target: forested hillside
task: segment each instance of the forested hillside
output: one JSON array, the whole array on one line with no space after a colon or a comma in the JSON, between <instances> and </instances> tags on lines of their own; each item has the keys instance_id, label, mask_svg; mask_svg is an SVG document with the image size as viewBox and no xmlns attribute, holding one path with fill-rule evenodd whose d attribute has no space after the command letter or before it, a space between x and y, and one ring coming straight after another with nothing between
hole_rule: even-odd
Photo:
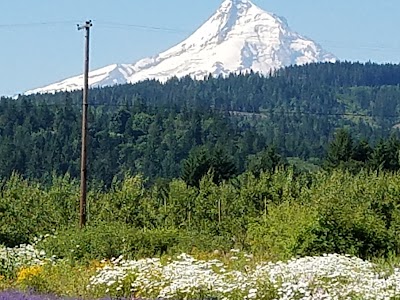
<instances>
[{"instance_id":1,"label":"forested hillside","mask_svg":"<svg viewBox=\"0 0 400 300\"><path fill-rule=\"evenodd\" d=\"M81 92L23 96L16 100L2 98L0 103L0 290L17 289L84 299L167 298L158 290L171 288L170 299L236 299L321 298L320 290L339 299L398 299L400 240L399 236L400 212L400 142L398 129L400 125L400 65L387 65L336 63L287 68L267 78L252 74L200 81L172 79L164 85L153 81L93 90L90 94L89 135L89 167L90 181L87 200L87 222L85 228L78 228L81 113ZM6 299L14 297L14 292L5 292ZM358 258L378 261L376 265Z\"/></svg>"},{"instance_id":2,"label":"forested hillside","mask_svg":"<svg viewBox=\"0 0 400 300\"><path fill-rule=\"evenodd\" d=\"M396 127L400 120L400 65L383 65L350 63L345 62L332 64L317 64L285 68L266 78L256 74L232 75L227 78L206 78L202 81L195 81L189 78L173 79L163 84L154 81L90 90L89 169L91 178L109 184L115 176L123 176L126 172L143 174L152 180L159 178L172 178L180 176L183 162L191 152L212 151L234 164L235 173L241 173L251 164L257 154L274 145L278 153L285 157L296 157L317 162L325 159L328 145L338 128L347 128L355 140L365 139L373 148L382 139L397 133ZM14 170L28 178L49 179L53 173L60 175L69 173L74 177L78 176L80 145L81 92L21 96L17 100L2 98L0 102L0 177L8 177Z\"/></svg>"}]
</instances>

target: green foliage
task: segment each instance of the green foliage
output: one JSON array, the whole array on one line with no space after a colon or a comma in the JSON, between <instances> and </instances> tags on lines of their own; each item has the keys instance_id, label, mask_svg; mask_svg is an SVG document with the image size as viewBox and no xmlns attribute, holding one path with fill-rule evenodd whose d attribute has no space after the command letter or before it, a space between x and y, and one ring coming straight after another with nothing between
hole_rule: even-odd
<instances>
[{"instance_id":1,"label":"green foliage","mask_svg":"<svg viewBox=\"0 0 400 300\"><path fill-rule=\"evenodd\" d=\"M394 134L388 140L381 139L374 148L370 146L368 142L363 139L355 143L350 133L346 130L342 129L337 132L333 141L329 144L325 165L326 169L330 170L338 168L356 173L363 169L375 170L376 171L382 170L389 171L398 171L400 168L400 141Z\"/></svg>"},{"instance_id":2,"label":"green foliage","mask_svg":"<svg viewBox=\"0 0 400 300\"><path fill-rule=\"evenodd\" d=\"M383 170L396 171L400 169L400 155L399 157L400 149L400 141L396 137L392 136L391 138L385 141L381 139L376 146L371 156L370 164L373 169L378 170Z\"/></svg>"},{"instance_id":3,"label":"green foliage","mask_svg":"<svg viewBox=\"0 0 400 300\"><path fill-rule=\"evenodd\" d=\"M176 245L179 238L178 234L175 230L161 229L148 230L142 229L137 229L131 226L120 223L112 223L108 222L86 227L83 231L77 228L72 228L58 232L54 237L45 240L38 245L42 249L50 255L54 255L59 258L65 258L74 261L81 260L85 261L107 259L115 258L121 255L128 257L136 258L140 257L157 256L167 253L168 250Z\"/></svg>"},{"instance_id":4,"label":"green foliage","mask_svg":"<svg viewBox=\"0 0 400 300\"><path fill-rule=\"evenodd\" d=\"M100 221L103 222L118 222L132 225L135 227L143 226L144 219L140 217L146 215L145 203L146 201L144 185L144 179L140 176L130 177L132 176L126 176L122 182L114 182L110 190L106 192L93 194L93 198L89 207L89 217L92 222Z\"/></svg>"},{"instance_id":5,"label":"green foliage","mask_svg":"<svg viewBox=\"0 0 400 300\"><path fill-rule=\"evenodd\" d=\"M207 149L202 148L190 153L188 158L183 162L182 178L189 186L193 186L198 187L200 181L207 173L210 169L212 163L210 158L207 153Z\"/></svg>"},{"instance_id":6,"label":"green foliage","mask_svg":"<svg viewBox=\"0 0 400 300\"><path fill-rule=\"evenodd\" d=\"M77 189L76 185L72 183L68 177L62 178L55 178L52 186L46 190L42 188L39 184L25 180L17 175L12 175L10 179L2 183L0 202L0 243L4 244L8 246L13 246L29 242L35 237L41 234L48 233L59 227L68 225L75 221L77 214Z\"/></svg>"},{"instance_id":7,"label":"green foliage","mask_svg":"<svg viewBox=\"0 0 400 300\"><path fill-rule=\"evenodd\" d=\"M326 161L329 168L341 166L344 164L348 163L351 159L353 155L353 142L352 138L350 134L347 130L341 129L336 133L335 138L329 145Z\"/></svg>"},{"instance_id":8,"label":"green foliage","mask_svg":"<svg viewBox=\"0 0 400 300\"><path fill-rule=\"evenodd\" d=\"M232 248L245 249L271 259L285 259L298 255L310 255L335 252L363 257L391 257L400 255L400 200L400 145L398 127L393 117L400 109L400 65L338 63L288 67L264 78L254 73L195 81L188 78L171 80L164 84L152 81L91 91L90 125L89 170L91 183L88 198L88 225L83 231L77 228L78 219L80 138L80 93L24 96L17 100L0 98L0 244L11 246L31 242L36 235L58 232L57 236L43 240L40 245L47 253L72 261L84 262L123 255L134 258L186 252L211 252L217 249L223 253ZM43 281L53 273L62 275L63 270L45 266ZM0 260L2 272L15 274L16 270L10 271L6 260ZM73 281L66 281L66 285L73 291L80 289ZM78 274L81 270L78 264L65 269ZM62 290L61 282L53 284L52 290ZM288 167L285 157L290 157L292 167ZM37 281L39 291L43 282Z\"/></svg>"},{"instance_id":9,"label":"green foliage","mask_svg":"<svg viewBox=\"0 0 400 300\"><path fill-rule=\"evenodd\" d=\"M287 163L277 152L276 148L272 146L259 153L250 159L249 164L247 170L251 172L258 177L263 172L273 172L279 167L285 166Z\"/></svg>"},{"instance_id":10,"label":"green foliage","mask_svg":"<svg viewBox=\"0 0 400 300\"><path fill-rule=\"evenodd\" d=\"M302 205L296 202L286 202L279 204L273 204L269 205L267 214L249 225L249 239L253 252L259 255L265 256L275 260L287 260L294 256L307 254L307 250L310 249L310 245L314 242L316 237L313 231L318 226L318 213L311 205Z\"/></svg>"},{"instance_id":11,"label":"green foliage","mask_svg":"<svg viewBox=\"0 0 400 300\"><path fill-rule=\"evenodd\" d=\"M230 245L223 237L213 236L207 233L164 228L154 229L141 229L119 223L102 223L88 226L83 230L76 228L61 230L55 235L50 238L44 240L38 244L39 249L43 249L48 255L53 256L71 261L78 261L89 262L93 260L97 260L117 258L122 255L126 258L139 258L157 256L185 252L190 252L196 249L197 251L210 252L216 249L221 249L228 250Z\"/></svg>"},{"instance_id":12,"label":"green foliage","mask_svg":"<svg viewBox=\"0 0 400 300\"><path fill-rule=\"evenodd\" d=\"M221 183L224 179L225 180L232 178L236 173L236 168L234 162L227 157L220 149L215 149L209 150L203 147L196 149L190 153L188 158L183 162L182 179L190 186L199 187L200 181L209 171L212 175L212 181L217 184Z\"/></svg>"},{"instance_id":13,"label":"green foliage","mask_svg":"<svg viewBox=\"0 0 400 300\"><path fill-rule=\"evenodd\" d=\"M366 257L395 255L400 253L400 240L398 236L400 220L400 177L397 173L363 171L356 174L342 170L329 172L299 173L288 168L260 174L257 178L251 172L243 174L232 180L215 183L213 174L209 173L200 180L198 188L189 186L182 180L178 179L146 187L143 176L127 176L120 182L115 181L110 190L91 189L88 199L88 227L83 230L78 229L78 184L69 177L53 178L53 185L45 186L25 180L16 175L4 182L0 199L0 243L11 246L30 241L37 235L58 231L58 236L42 241L42 246L49 254L72 259L85 260L115 257L122 254L134 257L190 252L195 249L207 251L218 249L226 251L233 247L245 249L276 259L282 259L297 255L309 255L335 252Z\"/></svg>"},{"instance_id":14,"label":"green foliage","mask_svg":"<svg viewBox=\"0 0 400 300\"><path fill-rule=\"evenodd\" d=\"M353 158L354 160L359 162L366 163L371 159L371 155L373 150L366 140L361 140L354 146L353 153Z\"/></svg>"},{"instance_id":15,"label":"green foliage","mask_svg":"<svg viewBox=\"0 0 400 300\"><path fill-rule=\"evenodd\" d=\"M392 252L397 252L399 248L398 240L393 230L394 223L386 220L393 219L392 214L396 214L398 199L392 193L399 190L398 185L398 176L392 176L389 181L386 176L378 176L364 172L357 175L340 172L335 172L327 177L321 176L315 184L309 199L318 205L319 226L314 229L313 233L316 237L315 241L310 245L306 252L313 253L330 252L351 254L366 257L387 255ZM387 210L387 206L394 208Z\"/></svg>"},{"instance_id":16,"label":"green foliage","mask_svg":"<svg viewBox=\"0 0 400 300\"><path fill-rule=\"evenodd\" d=\"M34 291L35 293L47 295L54 295L71 298L74 298L78 296L83 299L93 299L94 294L90 292L87 287L90 282L90 277L94 275L96 270L90 265L81 264L78 262L72 262L63 260L65 261L59 261L55 264L46 264L42 266L36 266L29 268L21 268L19 277L13 287L21 290Z\"/></svg>"},{"instance_id":17,"label":"green foliage","mask_svg":"<svg viewBox=\"0 0 400 300\"><path fill-rule=\"evenodd\" d=\"M182 164L192 150L201 147L221 149L224 157L233 162L238 172L243 172L248 164L247 158L257 154L270 145L275 145L283 157L298 157L304 160L311 158L323 159L329 139L338 128L347 128L357 137L364 137L372 148L380 138L386 138L399 127L394 117L400 109L399 66L339 62L335 64L315 64L299 67L291 67L277 71L273 76L263 77L253 73L245 75L232 75L227 78L208 78L202 82L189 79L172 79L164 84L153 81L147 81L136 84L91 90L89 102L95 104L89 108L89 178L110 187L115 177L122 178L125 173L142 174L152 183L159 178L171 179L180 176ZM0 98L0 178L8 178L14 170L24 177L50 183L53 173L59 176L69 173L73 178L79 178L81 93L75 92L40 95L21 96L18 100ZM374 154L372 167L377 168L383 163L385 169L397 169L398 162L394 164L391 145ZM355 154L350 163L356 171L364 167L362 153ZM193 185L199 182L197 172L190 171L197 168L193 165L187 175ZM254 159L261 169L270 168L269 163L265 167L261 154ZM335 166L341 158L332 153L332 162ZM233 165L221 165L226 174ZM218 178L217 169L215 181L220 181L225 178ZM366 117L351 116L356 113ZM208 165L200 161L199 166ZM198 172L203 176L207 171Z\"/></svg>"}]
</instances>

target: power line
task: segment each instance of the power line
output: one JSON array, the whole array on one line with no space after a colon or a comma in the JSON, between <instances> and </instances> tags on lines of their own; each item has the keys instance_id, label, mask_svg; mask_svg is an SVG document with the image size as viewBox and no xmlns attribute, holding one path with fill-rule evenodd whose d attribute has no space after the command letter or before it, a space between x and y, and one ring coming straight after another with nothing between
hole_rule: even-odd
<instances>
[{"instance_id":1,"label":"power line","mask_svg":"<svg viewBox=\"0 0 400 300\"><path fill-rule=\"evenodd\" d=\"M57 21L43 22L39 22L21 23L1 24L0 23L0 28L24 28L28 27L45 26L67 25L74 25L80 21L75 21L71 20L73 21Z\"/></svg>"},{"instance_id":2,"label":"power line","mask_svg":"<svg viewBox=\"0 0 400 300\"><path fill-rule=\"evenodd\" d=\"M384 119L395 119L400 118L400 114L398 115L375 115L356 113L328 113L318 112L296 111L282 111L279 110L275 111L265 111L261 113L238 112L233 112L235 113L241 115L239 114L248 115L253 115L257 116L264 117L268 115L283 115L300 116L298 115L307 116L311 116L334 117L357 117L361 118Z\"/></svg>"},{"instance_id":3,"label":"power line","mask_svg":"<svg viewBox=\"0 0 400 300\"><path fill-rule=\"evenodd\" d=\"M183 30L175 28L164 27L158 26L152 26L135 24L131 24L116 22L97 20L96 22L99 26L103 27L116 28L130 28L147 30L156 31L160 31L176 33L187 34L191 32L189 31Z\"/></svg>"},{"instance_id":4,"label":"power line","mask_svg":"<svg viewBox=\"0 0 400 300\"><path fill-rule=\"evenodd\" d=\"M117 22L110 21L94 20L100 27L117 28L129 28L146 30L159 31L178 33L182 33L186 34L191 32L189 31L174 28L159 26L153 26L137 24L132 24ZM74 25L80 21L74 20L68 21L56 21L40 22L18 23L0 24L0 28L22 28L42 26L46 26L69 25Z\"/></svg>"}]
</instances>

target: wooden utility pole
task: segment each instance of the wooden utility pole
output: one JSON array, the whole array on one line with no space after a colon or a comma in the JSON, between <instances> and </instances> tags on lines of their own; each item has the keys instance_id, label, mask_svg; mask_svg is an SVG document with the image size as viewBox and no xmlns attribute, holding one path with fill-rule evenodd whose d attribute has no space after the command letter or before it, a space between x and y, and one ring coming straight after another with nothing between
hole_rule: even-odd
<instances>
[{"instance_id":1,"label":"wooden utility pole","mask_svg":"<svg viewBox=\"0 0 400 300\"><path fill-rule=\"evenodd\" d=\"M89 65L89 51L90 29L92 26L92 21L87 21L82 25L78 25L78 30L85 30L85 49L84 72L83 101L82 102L82 134L81 157L81 178L80 201L80 220L79 224L81 228L85 227L86 223L86 213L87 191L87 131L88 99L88 87Z\"/></svg>"}]
</instances>

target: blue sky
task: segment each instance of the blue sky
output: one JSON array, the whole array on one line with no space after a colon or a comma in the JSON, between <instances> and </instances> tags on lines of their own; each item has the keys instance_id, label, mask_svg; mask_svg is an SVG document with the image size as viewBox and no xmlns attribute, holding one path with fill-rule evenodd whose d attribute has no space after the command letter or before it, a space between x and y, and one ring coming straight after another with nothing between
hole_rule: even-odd
<instances>
[{"instance_id":1,"label":"blue sky","mask_svg":"<svg viewBox=\"0 0 400 300\"><path fill-rule=\"evenodd\" d=\"M44 85L81 73L83 56L83 33L77 31L75 23L89 19L95 20L92 32L91 70L113 63L132 63L141 58L155 54L172 46L186 37L205 21L218 7L223 0L173 0L169 1L161 0L37 0L0 1L0 95L10 95ZM396 0L276 0L254 0L253 2L266 10L285 17L292 29L311 38L343 60L385 62L400 63L400 35L397 30L400 26L400 1ZM105 22L113 22L149 26L175 28L178 32L170 32L123 26L105 25ZM2 26L15 24L38 23L52 23L45 25L15 26Z\"/></svg>"}]
</instances>

